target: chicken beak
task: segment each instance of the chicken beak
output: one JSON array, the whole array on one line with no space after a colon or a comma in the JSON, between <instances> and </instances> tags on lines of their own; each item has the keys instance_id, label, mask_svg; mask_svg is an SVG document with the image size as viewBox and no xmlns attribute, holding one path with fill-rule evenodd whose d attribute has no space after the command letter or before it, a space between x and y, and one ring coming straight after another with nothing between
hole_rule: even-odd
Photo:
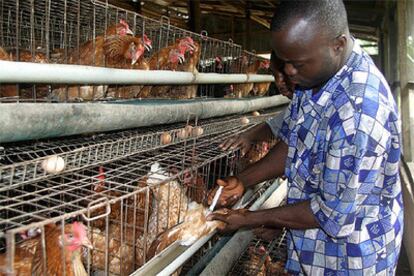
<instances>
[{"instance_id":1,"label":"chicken beak","mask_svg":"<svg viewBox=\"0 0 414 276\"><path fill-rule=\"evenodd\" d=\"M151 51L152 49L152 45L150 44L144 44L144 46L147 51Z\"/></svg>"},{"instance_id":2,"label":"chicken beak","mask_svg":"<svg viewBox=\"0 0 414 276\"><path fill-rule=\"evenodd\" d=\"M85 236L82 241L82 246L87 247L85 248L93 249L93 245L92 244L88 238L88 237Z\"/></svg>"},{"instance_id":3,"label":"chicken beak","mask_svg":"<svg viewBox=\"0 0 414 276\"><path fill-rule=\"evenodd\" d=\"M134 35L134 32L132 30L128 28L127 30L126 28L126 34L129 35Z\"/></svg>"},{"instance_id":4,"label":"chicken beak","mask_svg":"<svg viewBox=\"0 0 414 276\"><path fill-rule=\"evenodd\" d=\"M185 59L184 55L180 55L182 54L178 55L179 63L182 64L185 60Z\"/></svg>"}]
</instances>

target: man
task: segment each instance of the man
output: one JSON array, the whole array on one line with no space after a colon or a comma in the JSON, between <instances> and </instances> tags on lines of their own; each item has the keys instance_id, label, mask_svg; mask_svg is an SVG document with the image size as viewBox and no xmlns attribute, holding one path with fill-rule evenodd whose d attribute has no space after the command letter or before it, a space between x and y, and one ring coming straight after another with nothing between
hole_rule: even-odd
<instances>
[{"instance_id":1,"label":"man","mask_svg":"<svg viewBox=\"0 0 414 276\"><path fill-rule=\"evenodd\" d=\"M287 206L253 212L245 210L228 211L223 215L214 213L208 218L226 221L226 231L246 227L289 228L286 270L291 274L324 275L394 275L401 245L403 224L402 198L398 169L400 153L400 126L396 105L385 80L370 58L350 35L345 8L341 0L318 0L314 1L282 1L272 21L272 47L288 79L297 86L279 134L282 142L278 144L261 160L238 175L217 182L224 187L218 206L231 206L241 197L245 189L265 180L285 175L288 180Z\"/></svg>"},{"instance_id":2,"label":"man","mask_svg":"<svg viewBox=\"0 0 414 276\"><path fill-rule=\"evenodd\" d=\"M284 118L284 112L280 112L274 117L268 120L264 123L260 124L245 132L240 135L238 135L227 140L219 146L224 150L230 149L240 148L242 156L243 156L251 149L252 145L258 142L265 141L273 137L277 137ZM272 50L270 61L270 68L275 78L275 84L277 89L280 94L289 98L292 99L294 88L293 84L289 82L286 75L282 72L277 69L277 62L275 53Z\"/></svg>"}]
</instances>

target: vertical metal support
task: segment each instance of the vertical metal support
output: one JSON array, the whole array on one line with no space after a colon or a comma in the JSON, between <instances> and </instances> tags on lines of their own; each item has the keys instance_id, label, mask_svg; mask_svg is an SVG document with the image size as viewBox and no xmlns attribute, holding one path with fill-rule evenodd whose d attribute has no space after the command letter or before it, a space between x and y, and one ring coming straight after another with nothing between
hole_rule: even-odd
<instances>
[{"instance_id":1,"label":"vertical metal support","mask_svg":"<svg viewBox=\"0 0 414 276\"><path fill-rule=\"evenodd\" d=\"M190 18L189 22L189 26L190 30L196 33L200 33L201 29L201 17L200 4L200 0L189 0L188 3L188 9Z\"/></svg>"},{"instance_id":2,"label":"vertical metal support","mask_svg":"<svg viewBox=\"0 0 414 276\"><path fill-rule=\"evenodd\" d=\"M410 91L408 87L408 76L407 53L407 25L406 27L407 19L407 5L408 1L404 0L397 1L398 29L398 34L399 74L400 83L401 105L401 110L400 110L402 121L402 131L404 156L406 161L409 162L413 161L414 154L413 149L413 137L414 133L410 126L411 125L410 106Z\"/></svg>"}]
</instances>

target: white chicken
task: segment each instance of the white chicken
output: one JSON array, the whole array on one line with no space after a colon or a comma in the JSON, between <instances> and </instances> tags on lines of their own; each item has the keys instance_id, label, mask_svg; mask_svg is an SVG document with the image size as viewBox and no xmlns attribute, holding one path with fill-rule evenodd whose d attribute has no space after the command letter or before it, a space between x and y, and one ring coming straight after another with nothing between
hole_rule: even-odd
<instances>
[{"instance_id":1,"label":"white chicken","mask_svg":"<svg viewBox=\"0 0 414 276\"><path fill-rule=\"evenodd\" d=\"M148 174L147 185L150 186L154 196L151 216L150 217L148 223L147 235L141 235L137 241L138 247L143 249L145 245L146 252L159 234L173 227L183 221L187 207L188 200L186 196L186 191L184 187L175 180L168 181L171 175L156 162L151 167L150 173ZM144 249L140 254L138 254L137 259L138 266L144 264Z\"/></svg>"}]
</instances>

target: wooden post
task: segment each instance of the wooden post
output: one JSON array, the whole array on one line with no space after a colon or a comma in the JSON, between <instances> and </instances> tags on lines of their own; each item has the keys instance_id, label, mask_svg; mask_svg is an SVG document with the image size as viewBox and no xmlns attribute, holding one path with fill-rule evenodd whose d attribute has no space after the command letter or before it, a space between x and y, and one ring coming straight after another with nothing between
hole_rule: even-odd
<instances>
[{"instance_id":1,"label":"wooden post","mask_svg":"<svg viewBox=\"0 0 414 276\"><path fill-rule=\"evenodd\" d=\"M407 0L398 0L397 3L398 29L398 39L399 71L401 103L401 110L400 110L402 121L403 153L406 161L409 162L413 161L413 140L414 130L411 129L410 116L410 96L410 91L408 85L407 51L407 29L406 25L407 21L407 17L406 13L407 9Z\"/></svg>"},{"instance_id":2,"label":"wooden post","mask_svg":"<svg viewBox=\"0 0 414 276\"><path fill-rule=\"evenodd\" d=\"M139 0L135 2L133 2L134 11L140 14L142 14L142 10L141 1Z\"/></svg>"},{"instance_id":3,"label":"wooden post","mask_svg":"<svg viewBox=\"0 0 414 276\"><path fill-rule=\"evenodd\" d=\"M245 14L245 33L243 41L245 43L243 43L246 49L250 51L251 51L251 24L250 19L251 15L250 8L250 2L248 2L246 3Z\"/></svg>"},{"instance_id":4,"label":"wooden post","mask_svg":"<svg viewBox=\"0 0 414 276\"><path fill-rule=\"evenodd\" d=\"M230 23L231 21L231 38L234 42L235 40L235 27L234 29L235 25L234 27L235 20L234 16L231 16Z\"/></svg>"},{"instance_id":5,"label":"wooden post","mask_svg":"<svg viewBox=\"0 0 414 276\"><path fill-rule=\"evenodd\" d=\"M190 30L194 32L199 34L201 31L201 17L200 4L200 0L188 0L189 14L189 26Z\"/></svg>"}]
</instances>

